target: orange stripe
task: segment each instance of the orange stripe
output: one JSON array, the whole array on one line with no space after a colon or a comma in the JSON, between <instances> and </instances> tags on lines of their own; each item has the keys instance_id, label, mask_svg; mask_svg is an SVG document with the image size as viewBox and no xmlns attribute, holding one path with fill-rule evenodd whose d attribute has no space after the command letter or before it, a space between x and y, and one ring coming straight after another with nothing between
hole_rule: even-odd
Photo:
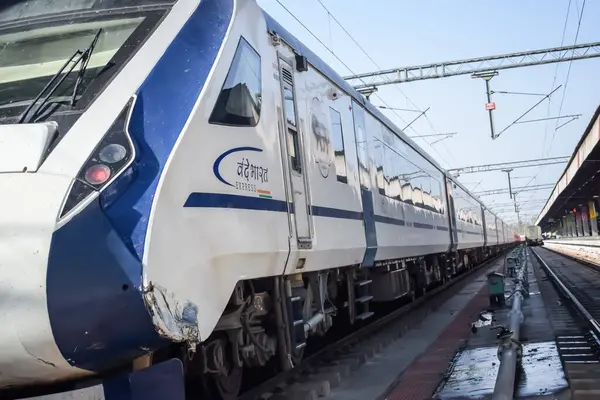
<instances>
[{"instance_id":1,"label":"orange stripe","mask_svg":"<svg viewBox=\"0 0 600 400\"><path fill-rule=\"evenodd\" d=\"M266 194L270 195L271 192L270 191L262 190L257 190L257 193L262 194Z\"/></svg>"}]
</instances>

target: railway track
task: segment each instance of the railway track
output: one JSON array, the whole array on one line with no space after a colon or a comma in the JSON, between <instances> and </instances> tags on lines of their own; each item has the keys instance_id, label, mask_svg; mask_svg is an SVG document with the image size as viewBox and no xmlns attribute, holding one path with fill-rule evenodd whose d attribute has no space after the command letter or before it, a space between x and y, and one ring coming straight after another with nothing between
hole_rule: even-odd
<instances>
[{"instance_id":1,"label":"railway track","mask_svg":"<svg viewBox=\"0 0 600 400\"><path fill-rule=\"evenodd\" d=\"M600 267L594 266L586 262L543 248L536 248L532 251L540 266L559 294L560 299L554 299L550 305L549 316L554 326L557 345L565 373L570 384L571 392L571 399L579 400L596 399L600 398L600 323ZM577 314L580 318L575 322L568 314ZM568 309L565 314L565 305Z\"/></svg>"},{"instance_id":2,"label":"railway track","mask_svg":"<svg viewBox=\"0 0 600 400\"><path fill-rule=\"evenodd\" d=\"M302 363L292 370L280 374L264 382L241 394L237 400L254 400L258 399L281 400L301 400L327 397L331 391L345 379L350 378L368 359L381 352L394 341L400 339L406 331L422 321L429 312L433 311L462 289L470 281L468 278L485 274L495 267L494 262L509 253L505 252L456 277L445 284L430 291L409 304L387 314L303 359Z\"/></svg>"}]
</instances>

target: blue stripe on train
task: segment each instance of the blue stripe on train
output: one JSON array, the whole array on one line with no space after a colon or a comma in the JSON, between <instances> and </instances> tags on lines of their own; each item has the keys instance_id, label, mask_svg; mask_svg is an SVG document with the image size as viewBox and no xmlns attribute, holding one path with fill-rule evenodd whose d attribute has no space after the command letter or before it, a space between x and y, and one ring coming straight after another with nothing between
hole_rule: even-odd
<instances>
[{"instance_id":1,"label":"blue stripe on train","mask_svg":"<svg viewBox=\"0 0 600 400\"><path fill-rule=\"evenodd\" d=\"M150 210L158 180L171 151L198 97L216 57L231 19L233 7L232 0L203 0L170 45L140 88L130 123L130 130L138 150L138 175L131 185L108 209L102 210L97 200L53 234L48 262L47 277L47 296L48 312L54 339L64 358L72 365L88 370L99 371L129 360L149 349L164 345L155 330L143 300L141 291L142 268L141 262Z\"/></svg>"},{"instance_id":2,"label":"blue stripe on train","mask_svg":"<svg viewBox=\"0 0 600 400\"><path fill-rule=\"evenodd\" d=\"M233 0L203 0L166 51L138 91L136 104L132 113L129 130L141 154L137 162L137 177L128 189L111 207L107 212L116 229L122 236L125 242L133 248L138 257L142 259L150 212L159 179L171 152L197 100L217 56L230 22L233 8Z\"/></svg>"},{"instance_id":3,"label":"blue stripe on train","mask_svg":"<svg viewBox=\"0 0 600 400\"><path fill-rule=\"evenodd\" d=\"M286 212L289 208L291 213L294 213L294 204L281 200L231 194L198 192L192 192L184 203L184 207L193 208L225 208L266 211L281 212ZM368 232L372 248L377 246L376 234L374 222L402 226L407 226L422 229L435 229L443 231L449 231L448 227L442 226L437 226L415 222L407 222L402 219L378 215L374 215L372 204L367 197L365 210L371 210L370 217L374 224L369 223ZM354 211L322 206L311 206L311 215L321 217L357 220L363 220L365 213L358 211Z\"/></svg>"}]
</instances>

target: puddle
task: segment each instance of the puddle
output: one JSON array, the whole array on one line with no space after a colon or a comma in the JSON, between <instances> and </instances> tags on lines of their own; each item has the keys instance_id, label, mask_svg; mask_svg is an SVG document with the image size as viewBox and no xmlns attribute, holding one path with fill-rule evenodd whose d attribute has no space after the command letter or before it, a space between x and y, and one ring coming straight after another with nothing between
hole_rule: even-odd
<instances>
[{"instance_id":1,"label":"puddle","mask_svg":"<svg viewBox=\"0 0 600 400\"><path fill-rule=\"evenodd\" d=\"M497 355L497 346L463 350L457 357L450 376L443 387L439 390L435 398L440 399L466 398L473 399L481 399L492 395L499 366ZM555 342L530 343L523 346L523 367L517 378L519 382L515 398L556 393L565 389L568 385L562 367Z\"/></svg>"}]
</instances>

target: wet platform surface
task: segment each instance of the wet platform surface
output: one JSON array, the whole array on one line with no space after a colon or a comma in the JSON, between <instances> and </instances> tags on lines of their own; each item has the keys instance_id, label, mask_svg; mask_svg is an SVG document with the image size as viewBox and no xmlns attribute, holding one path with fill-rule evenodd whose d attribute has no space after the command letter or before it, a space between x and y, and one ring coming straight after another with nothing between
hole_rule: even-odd
<instances>
[{"instance_id":1,"label":"wet platform surface","mask_svg":"<svg viewBox=\"0 0 600 400\"><path fill-rule=\"evenodd\" d=\"M555 338L556 334L550 322L547 307L547 301L542 297L537 276L533 267L533 261L530 253L528 269L528 294L522 303L523 320L520 333L520 341L523 346L523 354L522 369L517 377L518 387L515 392L515 398L528 398L532 396L552 396L567 391L569 385L564 373ZM490 398L493 391L499 366L497 330L490 329L490 326L481 326L466 342L464 348L455 358L450 376L440 385L434 398L445 399L475 399ZM511 305L511 299L507 299L505 307L493 309L491 325L508 327L508 315ZM510 294L513 283L507 276L506 281L506 292ZM489 319L489 314L483 314L484 318Z\"/></svg>"},{"instance_id":2,"label":"wet platform surface","mask_svg":"<svg viewBox=\"0 0 600 400\"><path fill-rule=\"evenodd\" d=\"M481 399L489 397L493 392L499 365L497 354L498 346L466 349L457 355L450 378L446 382L443 389L434 397L440 399ZM523 345L523 352L522 369L518 376L519 383L515 395L519 398L560 393L568 387L568 383L563 372L555 340L550 342L530 343Z\"/></svg>"},{"instance_id":3,"label":"wet platform surface","mask_svg":"<svg viewBox=\"0 0 600 400\"><path fill-rule=\"evenodd\" d=\"M448 332L454 331L455 335L448 338L447 357L440 353L436 354L433 361L435 365L432 376L421 375L421 380L414 381L414 385L417 390L423 390L424 379L431 385L431 389L425 391L427 395L415 397L414 392L405 392L406 399L417 400L429 398L459 346L459 340L455 336L466 337L471 329L468 322L487 302L486 281L485 274L501 267L501 260L497 260L474 275L469 283L440 307L432 312L419 324L408 331L398 340L389 346L384 354L377 355L368 361L352 379L344 382L338 387L332 390L329 399L344 400L396 399L390 391L402 377L407 368L417 362L440 337L448 336ZM473 311L465 309L470 305Z\"/></svg>"},{"instance_id":4,"label":"wet platform surface","mask_svg":"<svg viewBox=\"0 0 600 400\"><path fill-rule=\"evenodd\" d=\"M530 253L527 275L529 286L528 294L522 303L523 321L521 325L520 341L523 346L523 356L522 369L517 377L518 387L515 393L515 398L527 398L534 396L554 395L568 390L569 385L564 373L555 339L556 335L548 317L547 305L542 296L535 271L533 267L532 255ZM450 376L439 387L435 397L441 399L476 399L489 398L493 392L499 367L497 330L493 330L488 326L482 326L469 338L464 349L455 358ZM507 299L507 303L504 307L493 310L492 325L508 327L508 315L511 305L511 299ZM513 283L507 276L506 281L507 293L510 293ZM484 314L488 319L490 314Z\"/></svg>"}]
</instances>

